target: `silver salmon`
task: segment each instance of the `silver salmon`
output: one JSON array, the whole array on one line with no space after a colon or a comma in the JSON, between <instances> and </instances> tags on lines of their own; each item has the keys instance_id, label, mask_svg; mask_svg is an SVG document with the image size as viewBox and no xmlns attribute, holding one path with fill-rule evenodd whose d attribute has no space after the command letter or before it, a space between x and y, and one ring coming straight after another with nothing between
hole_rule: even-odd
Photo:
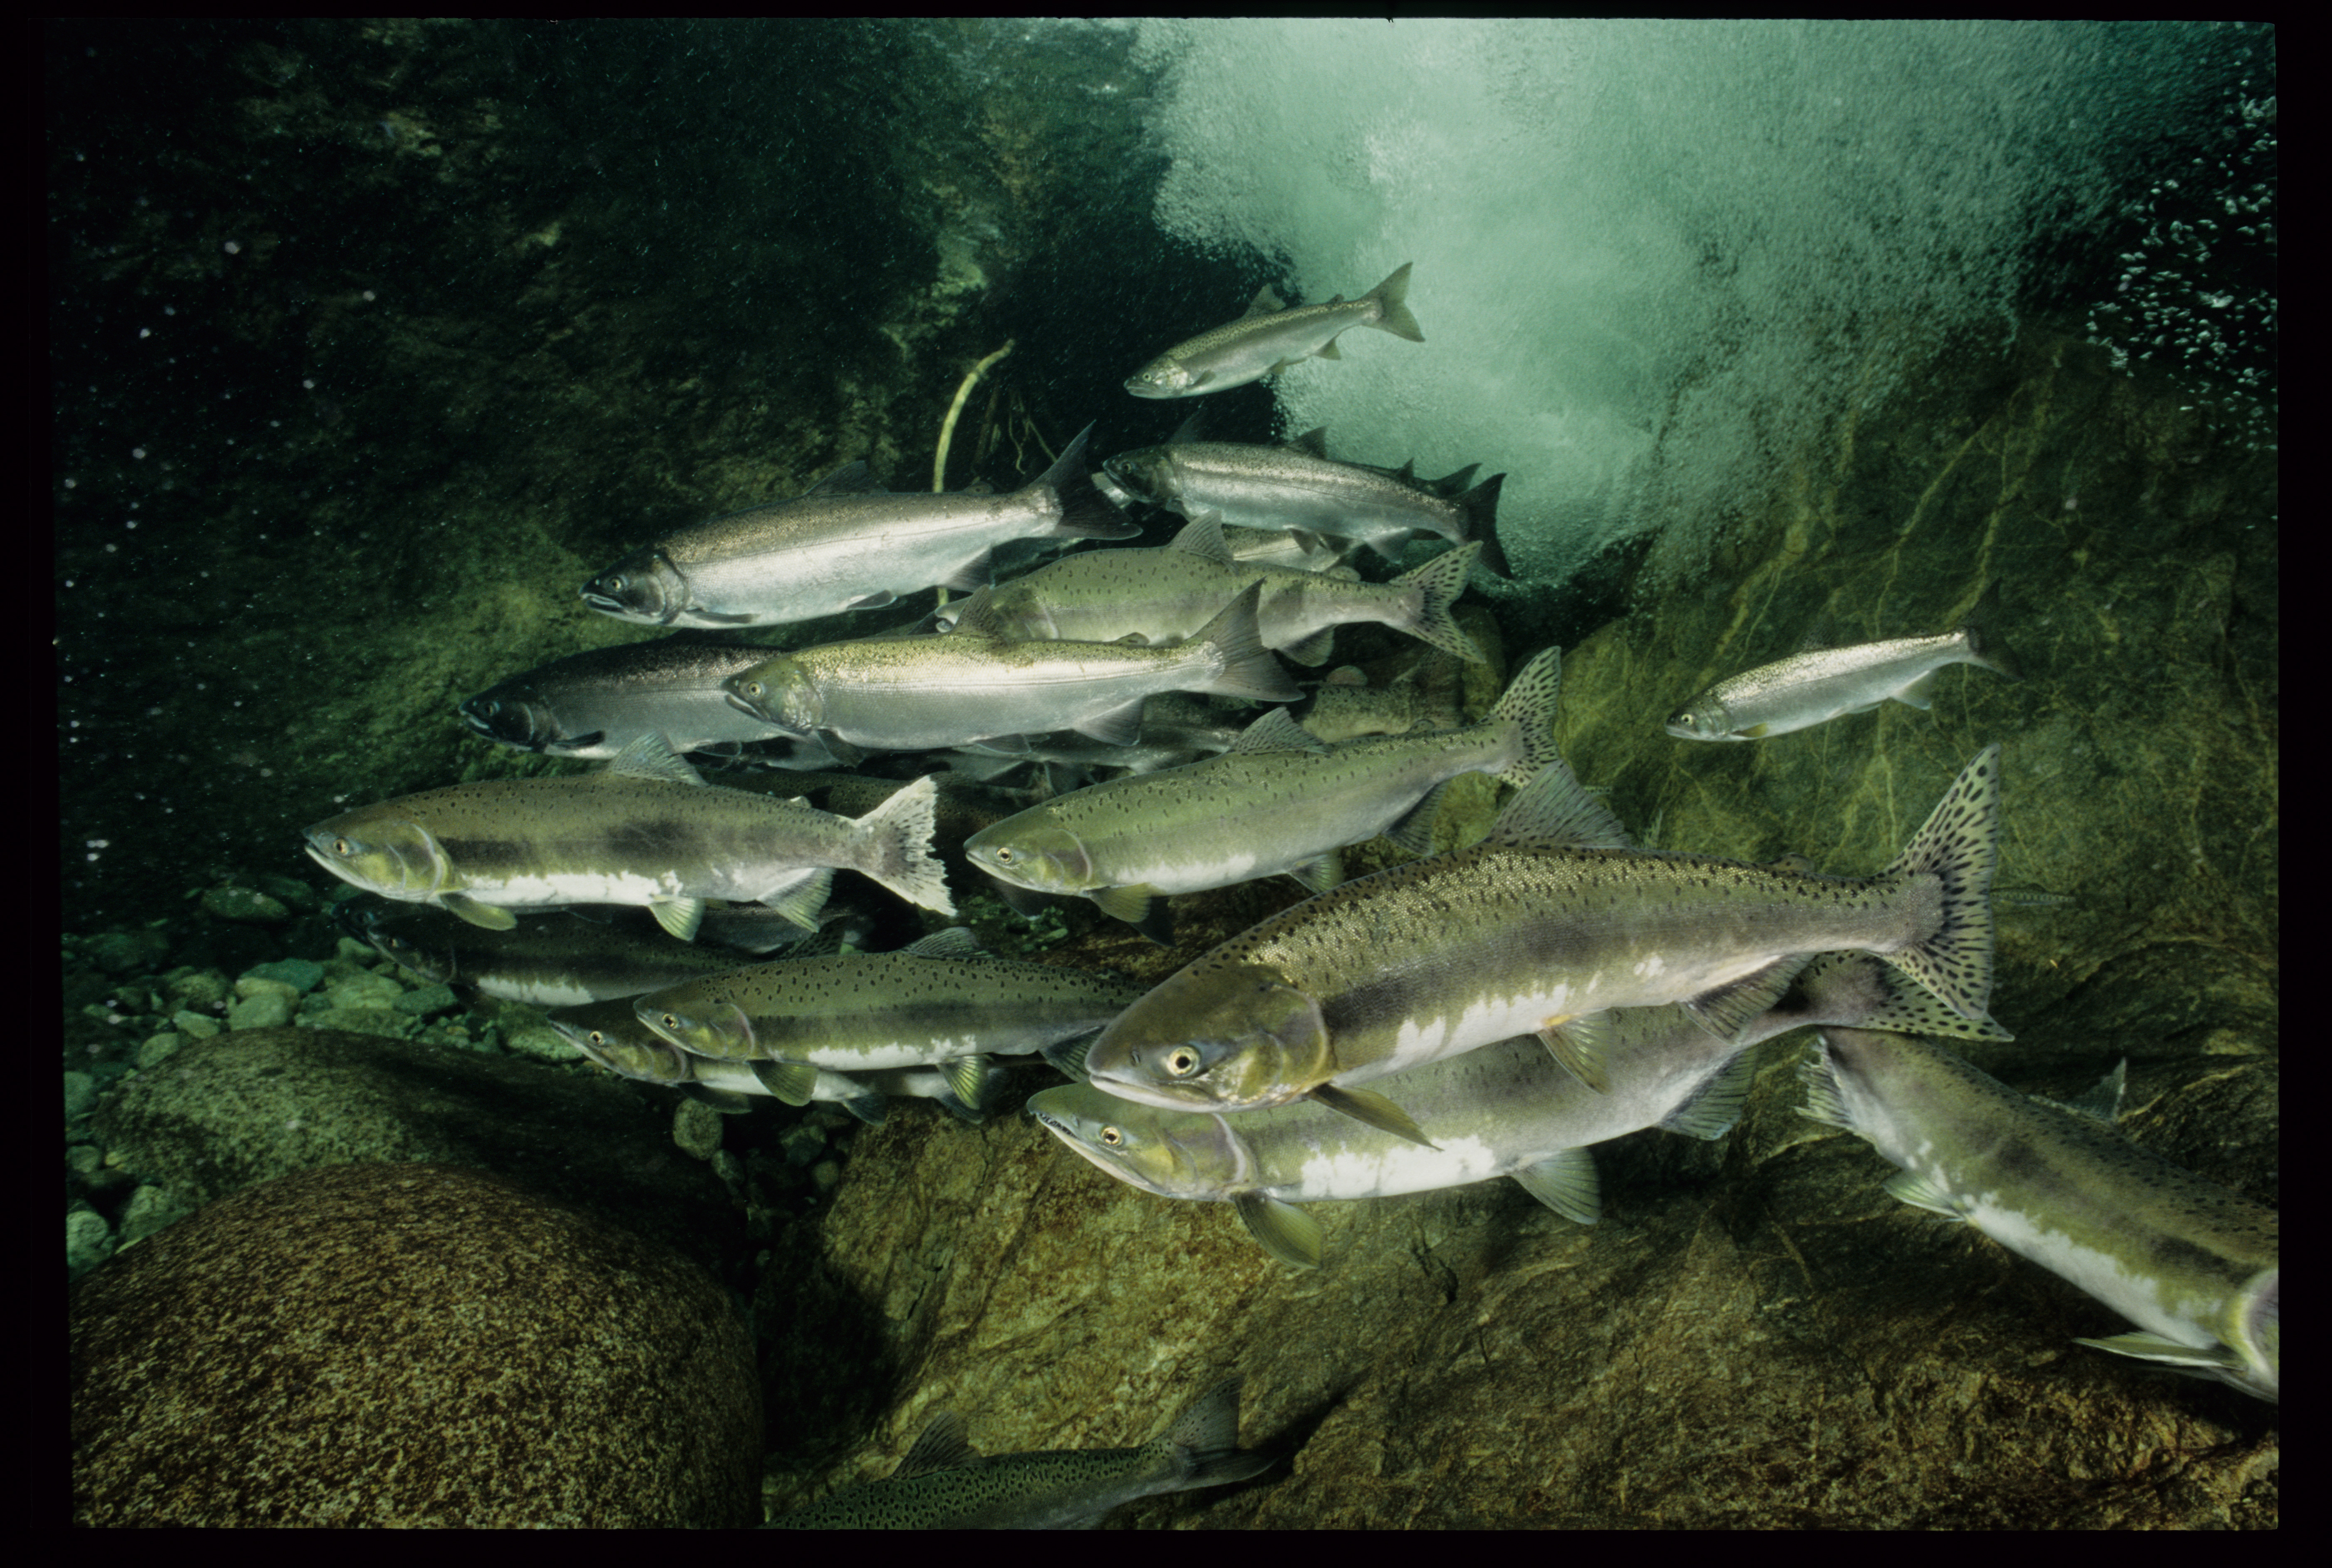
<instances>
[{"instance_id":1,"label":"silver salmon","mask_svg":"<svg viewBox=\"0 0 2332 1568\"><path fill-rule=\"evenodd\" d=\"M651 732L632 742L605 770L584 777L483 781L430 790L340 814L306 830L306 852L332 875L385 897L437 905L474 924L506 930L517 923L510 910L582 904L643 904L675 937L693 938L708 899L772 904L803 926L814 926L836 867L859 871L917 904L952 913L941 865L931 856L936 786L927 775L855 821L747 791L712 788Z\"/></svg>"},{"instance_id":2,"label":"silver salmon","mask_svg":"<svg viewBox=\"0 0 2332 1568\"><path fill-rule=\"evenodd\" d=\"M2015 680L2015 674L1997 650L1986 650L1973 625L1946 634L1807 651L1717 682L1666 721L1667 732L1678 738L1718 741L1761 740L1810 727L1839 716L1869 712L1888 699L1927 711L1939 671L1951 664L1973 664Z\"/></svg>"},{"instance_id":3,"label":"silver salmon","mask_svg":"<svg viewBox=\"0 0 2332 1568\"><path fill-rule=\"evenodd\" d=\"M1114 643L1017 642L969 632L844 642L783 654L729 679L725 687L741 708L797 734L815 735L833 750L902 751L939 749L1070 729L1117 745L1139 739L1143 699L1170 691L1217 693L1266 702L1295 701L1302 694L1257 638L1258 583L1250 587L1189 642L1161 649Z\"/></svg>"},{"instance_id":4,"label":"silver salmon","mask_svg":"<svg viewBox=\"0 0 2332 1568\"><path fill-rule=\"evenodd\" d=\"M862 956L796 958L702 977L634 998L634 1013L656 1036L697 1056L722 1061L759 1061L805 1068L847 1073L934 1065L960 1078L962 1098L970 1099L993 1055L1056 1054L1065 1045L1091 1037L1143 991L1144 987L1066 966L1000 959L987 952L961 927L933 934L898 952Z\"/></svg>"},{"instance_id":5,"label":"silver salmon","mask_svg":"<svg viewBox=\"0 0 2332 1568\"><path fill-rule=\"evenodd\" d=\"M1173 346L1126 380L1126 391L1146 398L1184 397L1227 390L1281 371L1308 357L1340 359L1336 337L1354 326L1368 326L1416 342L1425 340L1405 301L1411 263L1404 263L1368 293L1348 301L1339 295L1324 304L1287 309L1268 284L1258 292L1242 318Z\"/></svg>"},{"instance_id":6,"label":"silver salmon","mask_svg":"<svg viewBox=\"0 0 2332 1568\"><path fill-rule=\"evenodd\" d=\"M634 995L749 962L747 955L703 942L677 942L659 931L637 930L560 911L522 918L510 930L483 927L427 905L356 900L335 912L343 929L432 984L466 985L488 996L544 1007L569 1006ZM780 922L797 938L807 934L800 927Z\"/></svg>"},{"instance_id":7,"label":"silver salmon","mask_svg":"<svg viewBox=\"0 0 2332 1568\"><path fill-rule=\"evenodd\" d=\"M1602 1212L1599 1181L1589 1146L1653 1126L1706 1140L1721 1136L1738 1120L1754 1073L1756 1044L1820 1022L1917 1027L1941 1009L1924 991L1867 953L1838 953L1817 958L1782 1000L1727 1041L1713 1036L1677 1005L1615 1013L1607 1079L1594 1089L1553 1063L1538 1039L1525 1036L1409 1071L1400 1081L1404 1104L1436 1133L1432 1149L1310 1103L1227 1114L1164 1111L1077 1085L1044 1090L1028 1099L1028 1111L1075 1152L1119 1180L1165 1197L1228 1202L1257 1241L1284 1262L1303 1268L1321 1266L1320 1229L1296 1203L1381 1198L1511 1177L1543 1203L1579 1223L1594 1223Z\"/></svg>"},{"instance_id":8,"label":"silver salmon","mask_svg":"<svg viewBox=\"0 0 2332 1568\"><path fill-rule=\"evenodd\" d=\"M1124 539L1140 532L1093 483L1085 457L1090 425L1037 480L1008 495L986 492L889 492L873 481L863 462L846 465L794 501L756 507L678 531L623 559L582 587L582 598L592 608L621 619L655 625L733 626L789 623L893 603L898 596L937 585L970 590L988 582L992 552L1018 540Z\"/></svg>"},{"instance_id":9,"label":"silver salmon","mask_svg":"<svg viewBox=\"0 0 2332 1568\"><path fill-rule=\"evenodd\" d=\"M1380 623L1470 662L1481 662L1480 651L1450 617L1449 606L1463 593L1478 545L1461 546L1386 584L1368 583L1350 572L1332 575L1232 560L1219 521L1209 516L1188 523L1169 545L1154 549L1100 550L1072 555L974 596L956 626L1012 638L1104 642L1130 640L1152 646L1174 645L1191 636L1250 584L1262 584L1258 633L1264 645L1306 666L1325 663L1338 625Z\"/></svg>"},{"instance_id":10,"label":"silver salmon","mask_svg":"<svg viewBox=\"0 0 2332 1568\"><path fill-rule=\"evenodd\" d=\"M1336 461L1326 456L1324 431L1314 430L1277 447L1177 439L1105 459L1104 469L1122 487L1143 500L1169 507L1190 519L1213 514L1226 528L1279 529L1357 539L1388 559L1418 533L1437 534L1456 543L1481 542L1483 564L1498 576L1512 575L1495 528L1503 473L1454 496L1400 472Z\"/></svg>"},{"instance_id":11,"label":"silver salmon","mask_svg":"<svg viewBox=\"0 0 2332 1568\"><path fill-rule=\"evenodd\" d=\"M626 999L557 1009L545 1016L548 1023L588 1058L620 1076L669 1087L727 1114L748 1113L756 1103L772 1097L798 1107L814 1102L836 1104L868 1125L884 1125L889 1098L932 1099L961 1121L980 1123L1004 1087L1005 1070L990 1066L973 1083L933 1067L884 1069L855 1075L817 1070L805 1079L798 1071L767 1062L725 1062L693 1056L655 1036L639 1022ZM971 1089L969 1098L957 1094L959 1083Z\"/></svg>"},{"instance_id":12,"label":"silver salmon","mask_svg":"<svg viewBox=\"0 0 2332 1568\"><path fill-rule=\"evenodd\" d=\"M460 703L461 716L474 732L499 744L552 755L592 759L612 758L643 732L659 732L674 752L737 749L743 744L783 735L783 731L740 712L727 702L722 681L769 657L769 648L703 641L699 634L601 648L567 656L505 680Z\"/></svg>"}]
</instances>

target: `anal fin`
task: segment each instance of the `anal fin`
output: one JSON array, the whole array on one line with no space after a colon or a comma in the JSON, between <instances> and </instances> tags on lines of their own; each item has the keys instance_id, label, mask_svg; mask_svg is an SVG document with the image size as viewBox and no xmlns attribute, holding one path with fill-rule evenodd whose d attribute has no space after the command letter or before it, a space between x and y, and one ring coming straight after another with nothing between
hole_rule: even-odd
<instances>
[{"instance_id":1,"label":"anal fin","mask_svg":"<svg viewBox=\"0 0 2332 1568\"><path fill-rule=\"evenodd\" d=\"M1568 1219L1585 1226L1599 1222L1601 1216L1600 1180L1591 1151L1582 1146L1563 1150L1513 1172L1514 1179L1537 1200Z\"/></svg>"},{"instance_id":2,"label":"anal fin","mask_svg":"<svg viewBox=\"0 0 2332 1568\"><path fill-rule=\"evenodd\" d=\"M1322 1237L1317 1222L1301 1209L1252 1190L1237 1196L1232 1201L1236 1211L1253 1238L1278 1259L1298 1268L1317 1269L1322 1264Z\"/></svg>"}]
</instances>

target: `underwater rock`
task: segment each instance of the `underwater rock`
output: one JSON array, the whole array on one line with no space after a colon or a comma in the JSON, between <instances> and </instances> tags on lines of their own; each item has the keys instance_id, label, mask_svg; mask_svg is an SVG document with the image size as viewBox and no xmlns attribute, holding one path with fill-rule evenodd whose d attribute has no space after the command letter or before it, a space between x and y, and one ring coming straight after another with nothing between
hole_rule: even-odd
<instances>
[{"instance_id":1,"label":"underwater rock","mask_svg":"<svg viewBox=\"0 0 2332 1568\"><path fill-rule=\"evenodd\" d=\"M84 1525L731 1526L751 1522L760 1418L750 1341L726 1295L707 1273L673 1251L501 1177L440 1165L363 1164L305 1171L228 1197L114 1259L75 1286L70 1308L74 1521Z\"/></svg>"},{"instance_id":2,"label":"underwater rock","mask_svg":"<svg viewBox=\"0 0 2332 1568\"><path fill-rule=\"evenodd\" d=\"M204 912L220 919L239 923L276 923L289 919L290 912L282 902L256 889L231 886L206 889L201 895L200 905Z\"/></svg>"},{"instance_id":3,"label":"underwater rock","mask_svg":"<svg viewBox=\"0 0 2332 1568\"><path fill-rule=\"evenodd\" d=\"M706 1266L724 1270L742 1249L741 1229L719 1181L673 1144L670 1102L645 1087L410 1041L301 1028L249 1030L192 1042L157 1066L125 1081L101 1103L93 1119L97 1136L120 1163L190 1207L301 1169L353 1162L426 1162L492 1170L672 1244Z\"/></svg>"}]
</instances>

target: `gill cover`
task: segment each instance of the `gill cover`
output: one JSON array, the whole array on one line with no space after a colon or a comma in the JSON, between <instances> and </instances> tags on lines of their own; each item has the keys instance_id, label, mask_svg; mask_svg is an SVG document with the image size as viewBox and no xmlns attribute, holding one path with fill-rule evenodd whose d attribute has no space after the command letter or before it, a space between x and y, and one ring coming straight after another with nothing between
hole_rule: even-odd
<instances>
[{"instance_id":1,"label":"gill cover","mask_svg":"<svg viewBox=\"0 0 2332 1568\"><path fill-rule=\"evenodd\" d=\"M731 676L722 683L731 705L763 722L779 726L794 734L807 736L823 726L825 718L823 696L798 662L784 655Z\"/></svg>"},{"instance_id":2,"label":"gill cover","mask_svg":"<svg viewBox=\"0 0 2332 1568\"><path fill-rule=\"evenodd\" d=\"M1108 1063L1088 1057L1094 1078L1126 1085L1134 1096L1180 1108L1248 1109L1287 1103L1329 1079L1336 1070L1330 1035L1317 1001L1262 965L1187 970L1169 979L1111 1028L1123 1043Z\"/></svg>"},{"instance_id":3,"label":"gill cover","mask_svg":"<svg viewBox=\"0 0 2332 1568\"><path fill-rule=\"evenodd\" d=\"M1212 1198L1237 1188L1252 1175L1252 1157L1221 1116L1192 1117L1133 1103L1082 1084L1042 1090L1027 1101L1027 1111L1057 1137L1093 1164L1128 1184L1165 1197Z\"/></svg>"},{"instance_id":4,"label":"gill cover","mask_svg":"<svg viewBox=\"0 0 2332 1568\"><path fill-rule=\"evenodd\" d=\"M593 608L625 620L669 626L688 604L690 598L686 581L660 550L649 549L635 551L583 586L579 596Z\"/></svg>"},{"instance_id":5,"label":"gill cover","mask_svg":"<svg viewBox=\"0 0 2332 1568\"><path fill-rule=\"evenodd\" d=\"M1090 854L1075 833L1056 826L1039 826L989 841L986 828L966 841L966 852L1001 879L1042 891L1079 891L1094 884L1094 873Z\"/></svg>"},{"instance_id":6,"label":"gill cover","mask_svg":"<svg viewBox=\"0 0 2332 1568\"><path fill-rule=\"evenodd\" d=\"M322 867L353 884L391 897L412 901L425 900L443 892L451 869L449 858L434 837L416 821L392 817L368 817L366 813L354 813L330 820L308 831L307 851Z\"/></svg>"}]
</instances>

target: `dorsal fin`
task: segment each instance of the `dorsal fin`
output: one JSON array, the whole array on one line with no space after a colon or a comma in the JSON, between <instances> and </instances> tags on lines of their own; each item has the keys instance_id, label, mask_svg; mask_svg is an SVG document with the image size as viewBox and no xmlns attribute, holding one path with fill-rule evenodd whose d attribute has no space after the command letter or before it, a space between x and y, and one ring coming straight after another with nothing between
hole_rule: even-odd
<instances>
[{"instance_id":1,"label":"dorsal fin","mask_svg":"<svg viewBox=\"0 0 2332 1568\"><path fill-rule=\"evenodd\" d=\"M1325 460L1329 457L1326 448L1326 425L1321 425L1292 437L1285 445L1289 448Z\"/></svg>"},{"instance_id":2,"label":"dorsal fin","mask_svg":"<svg viewBox=\"0 0 2332 1568\"><path fill-rule=\"evenodd\" d=\"M992 957L969 928L958 926L944 929L923 937L903 951L913 956L933 959L980 959Z\"/></svg>"},{"instance_id":3,"label":"dorsal fin","mask_svg":"<svg viewBox=\"0 0 2332 1568\"><path fill-rule=\"evenodd\" d=\"M1167 548L1186 552L1227 569L1234 564L1224 537L1220 512L1202 512L1176 533Z\"/></svg>"},{"instance_id":4,"label":"dorsal fin","mask_svg":"<svg viewBox=\"0 0 2332 1568\"><path fill-rule=\"evenodd\" d=\"M1241 320L1256 316L1279 312L1286 308L1270 284L1266 283L1259 289L1242 315Z\"/></svg>"},{"instance_id":5,"label":"dorsal fin","mask_svg":"<svg viewBox=\"0 0 2332 1568\"><path fill-rule=\"evenodd\" d=\"M1228 750L1233 753L1267 752L1298 751L1324 755L1330 748L1296 724L1285 707L1272 709L1241 732Z\"/></svg>"},{"instance_id":6,"label":"dorsal fin","mask_svg":"<svg viewBox=\"0 0 2332 1568\"><path fill-rule=\"evenodd\" d=\"M862 459L842 465L811 486L804 496L828 496L848 494L879 494L889 493L884 486L875 481L867 464Z\"/></svg>"},{"instance_id":7,"label":"dorsal fin","mask_svg":"<svg viewBox=\"0 0 2332 1568\"><path fill-rule=\"evenodd\" d=\"M940 1470L958 1468L977 1456L967 1441L960 1419L950 1410L936 1410L893 1474L891 1480L902 1480Z\"/></svg>"}]
</instances>

